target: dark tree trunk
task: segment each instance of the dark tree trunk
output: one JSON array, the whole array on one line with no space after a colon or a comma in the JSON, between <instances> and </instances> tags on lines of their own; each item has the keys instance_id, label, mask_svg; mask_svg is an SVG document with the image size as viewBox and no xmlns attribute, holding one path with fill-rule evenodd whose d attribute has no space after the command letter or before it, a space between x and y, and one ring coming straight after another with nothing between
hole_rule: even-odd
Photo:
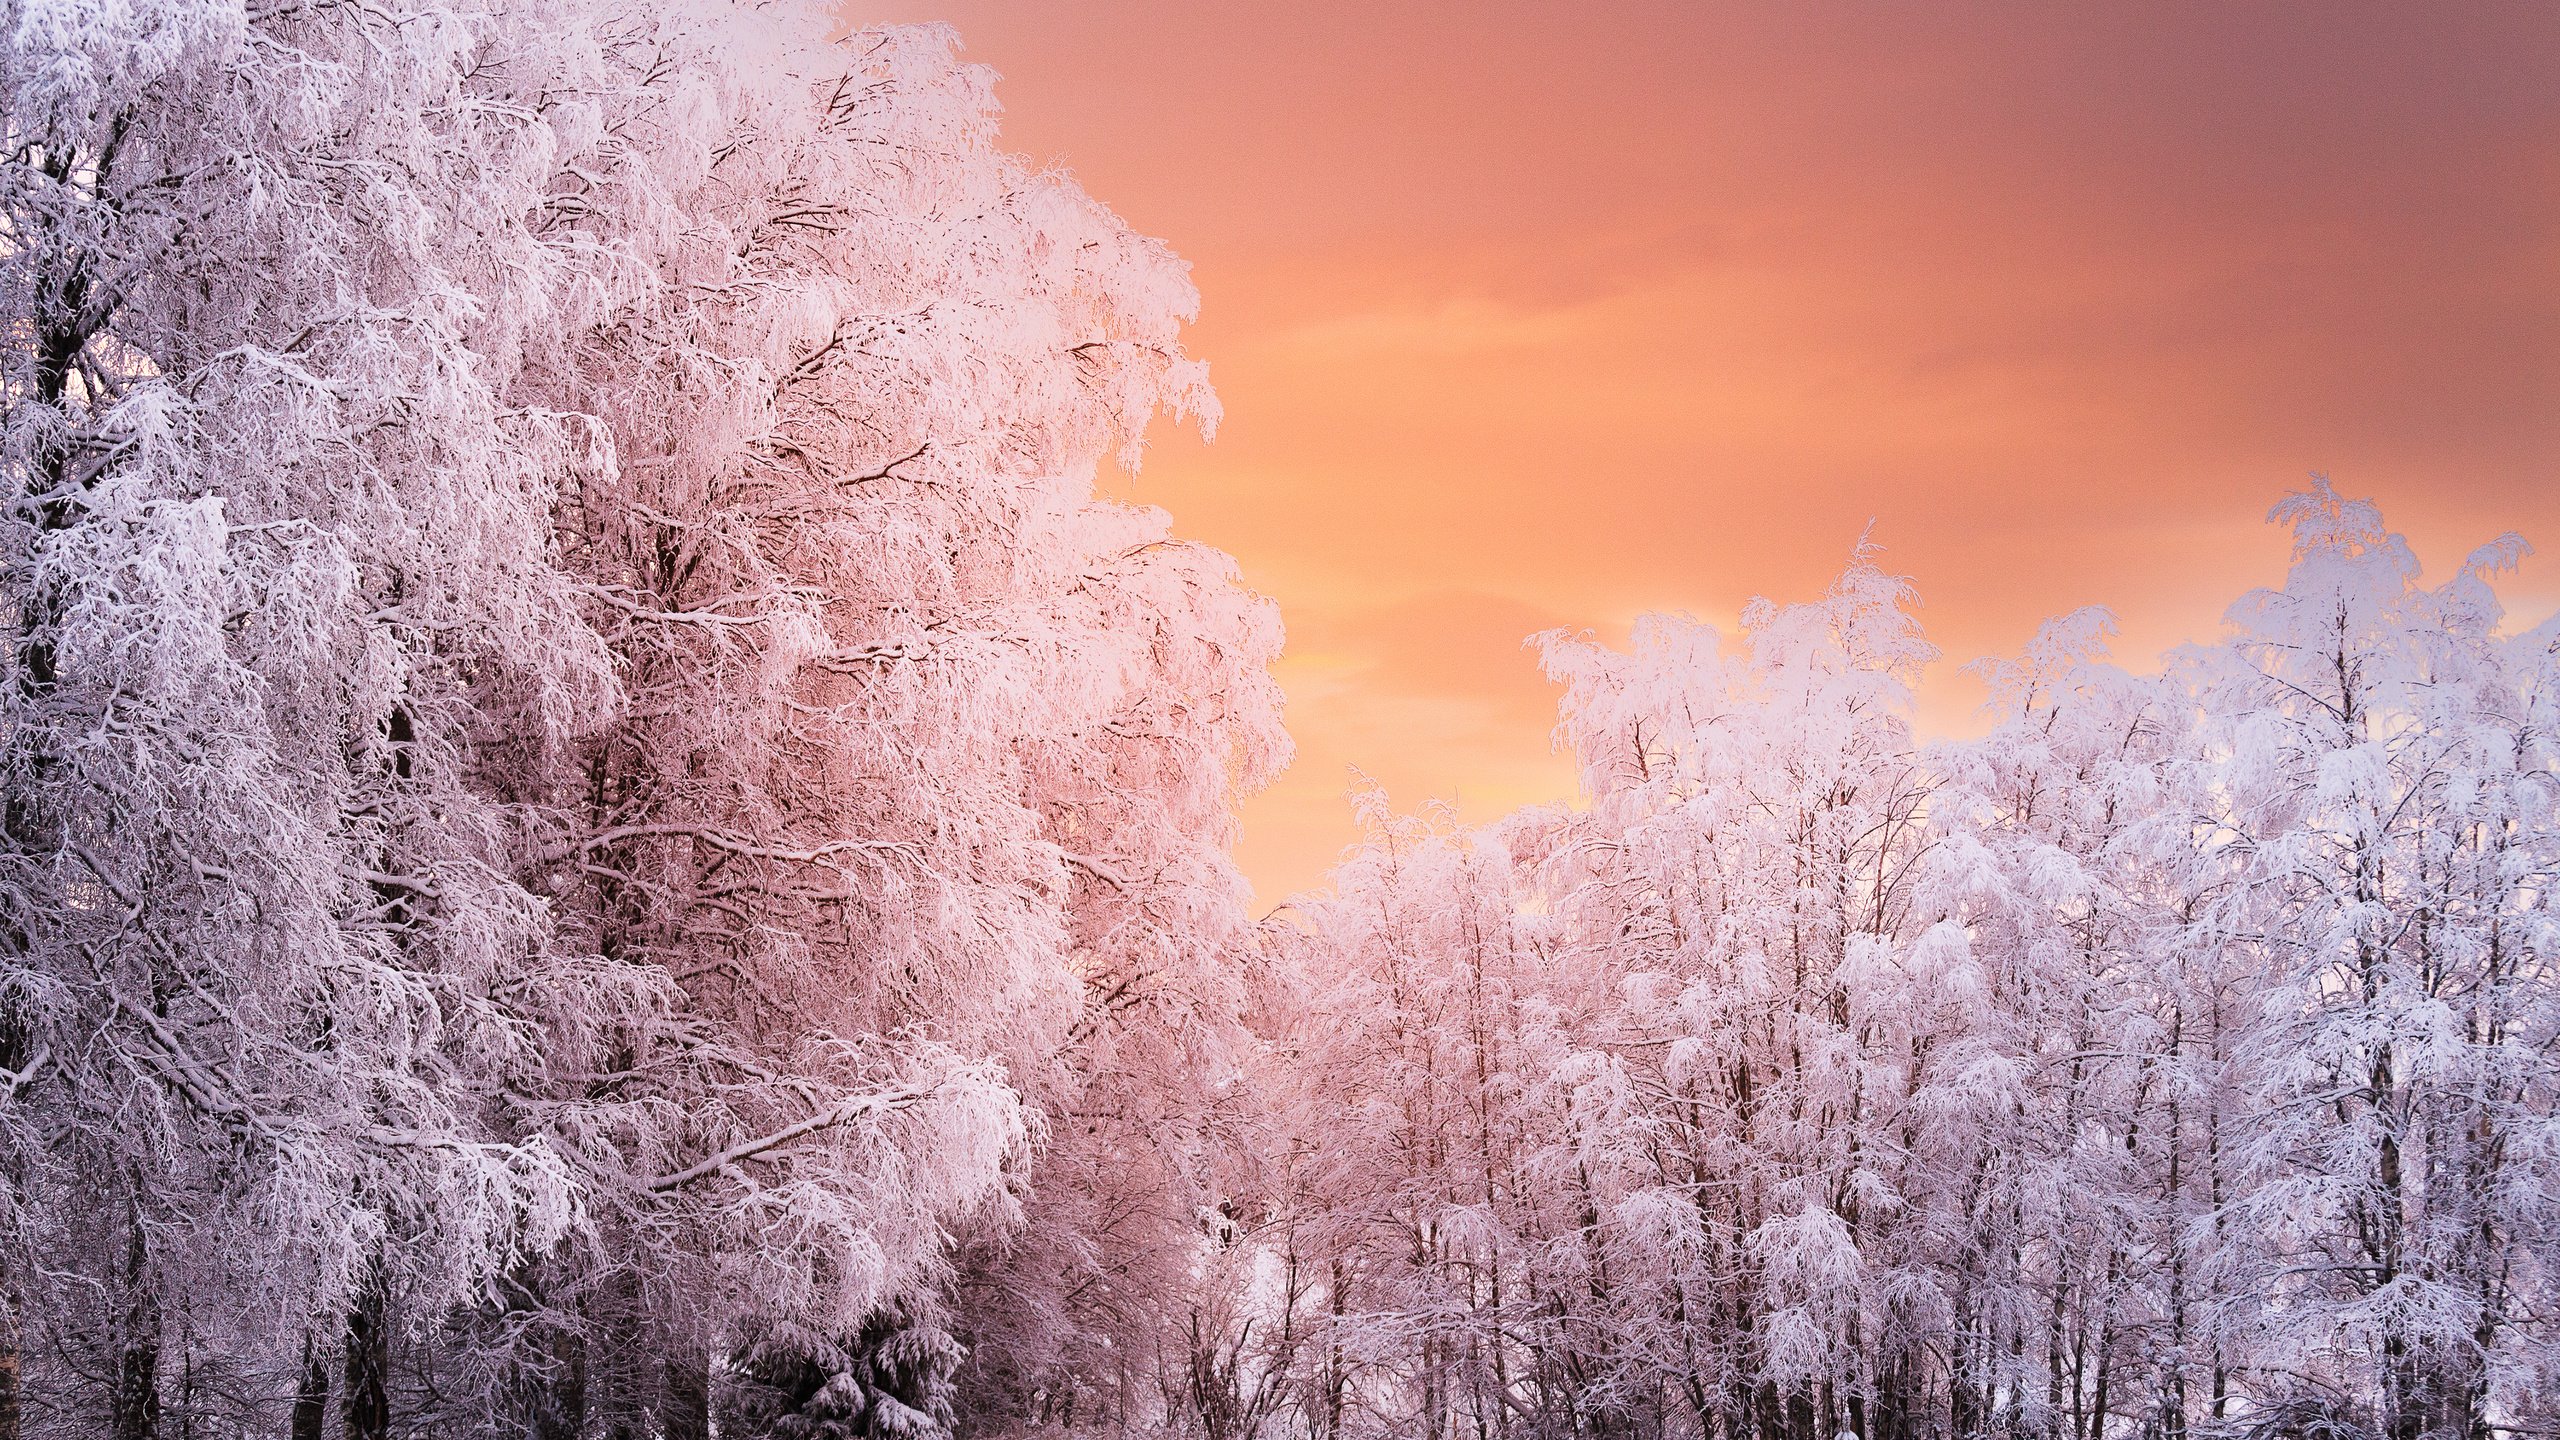
<instances>
[{"instance_id":1,"label":"dark tree trunk","mask_svg":"<svg viewBox=\"0 0 2560 1440\"><path fill-rule=\"evenodd\" d=\"M345 1440L388 1440L390 1425L388 1394L388 1301L385 1277L378 1259L368 1269L347 1320L343 1414Z\"/></svg>"},{"instance_id":2,"label":"dark tree trunk","mask_svg":"<svg viewBox=\"0 0 2560 1440\"><path fill-rule=\"evenodd\" d=\"M0 1440L21 1440L23 1424L21 1390L21 1342L17 1307L14 1298L0 1294Z\"/></svg>"},{"instance_id":3,"label":"dark tree trunk","mask_svg":"<svg viewBox=\"0 0 2560 1440\"><path fill-rule=\"evenodd\" d=\"M142 1227L137 1216L130 1224L125 1279L129 1291L119 1354L113 1375L110 1409L111 1433L115 1440L156 1440L161 1412L158 1376L160 1329L156 1300L145 1286L148 1267Z\"/></svg>"},{"instance_id":4,"label":"dark tree trunk","mask_svg":"<svg viewBox=\"0 0 2560 1440\"><path fill-rule=\"evenodd\" d=\"M565 1335L554 1341L553 1350L557 1362L553 1373L546 1379L534 1425L535 1440L576 1440L585 1432L588 1404L588 1368L585 1341L576 1335Z\"/></svg>"},{"instance_id":5,"label":"dark tree trunk","mask_svg":"<svg viewBox=\"0 0 2560 1440\"><path fill-rule=\"evenodd\" d=\"M665 1398L660 1421L664 1440L710 1440L710 1379L707 1359L688 1353L668 1361L665 1374Z\"/></svg>"},{"instance_id":6,"label":"dark tree trunk","mask_svg":"<svg viewBox=\"0 0 2560 1440\"><path fill-rule=\"evenodd\" d=\"M291 1415L291 1440L322 1440L329 1392L329 1375L319 1344L307 1339L304 1348L304 1372L298 1387Z\"/></svg>"},{"instance_id":7,"label":"dark tree trunk","mask_svg":"<svg viewBox=\"0 0 2560 1440\"><path fill-rule=\"evenodd\" d=\"M156 1440L161 1412L157 1370L158 1347L153 1341L128 1342L118 1361L111 1406L111 1427L115 1440Z\"/></svg>"}]
</instances>

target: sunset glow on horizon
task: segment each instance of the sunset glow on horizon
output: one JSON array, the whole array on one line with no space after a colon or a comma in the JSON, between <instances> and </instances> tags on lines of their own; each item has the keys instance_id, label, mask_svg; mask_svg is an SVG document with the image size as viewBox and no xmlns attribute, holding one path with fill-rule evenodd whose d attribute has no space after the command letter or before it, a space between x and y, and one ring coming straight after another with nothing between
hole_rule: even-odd
<instances>
[{"instance_id":1,"label":"sunset glow on horizon","mask_svg":"<svg viewBox=\"0 0 2560 1440\"><path fill-rule=\"evenodd\" d=\"M1344 795L1358 766L1406 808L1452 796L1470 820L1572 793L1570 764L1548 746L1554 700L1522 638L1558 626L1618 637L1636 613L1669 608L1727 624L1749 597L1818 594L1871 523L1888 568L1915 579L1942 660L1921 697L1925 726L1967 731L1982 695L1961 664L2017 648L2040 618L2091 603L2115 610L2126 664L2214 632L2227 597L2280 578L2287 541L2261 522L2271 502L2315 471L2379 503L2436 575L2503 529L2560 546L2553 268L2560 258L2560 12L2540 8L1871 6L1168 7L1054 0L959 0L849 11L857 21L945 19L1002 79L1005 143L1083 184L1192 262L1204 305L1188 345L1210 363L1227 415L1214 444L1161 427L1144 472L1120 491L1173 512L1177 532L1226 549L1284 612L1294 768L1246 809L1241 856L1265 907L1317 880L1354 831ZM2560 601L2560 566L2544 555L2502 585L2516 619L2537 621Z\"/></svg>"}]
</instances>

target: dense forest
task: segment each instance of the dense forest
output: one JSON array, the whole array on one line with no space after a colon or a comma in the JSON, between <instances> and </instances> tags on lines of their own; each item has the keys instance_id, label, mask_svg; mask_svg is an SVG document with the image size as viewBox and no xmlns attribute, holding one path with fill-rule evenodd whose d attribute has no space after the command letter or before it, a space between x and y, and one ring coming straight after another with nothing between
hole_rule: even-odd
<instances>
[{"instance_id":1,"label":"dense forest","mask_svg":"<svg viewBox=\"0 0 2560 1440\"><path fill-rule=\"evenodd\" d=\"M1174 254L997 142L991 80L936 26L855 31L816 6L610 0L0 0L0 387L0 1439L1168 1436L1377 1440L2480 1440L2560 1434L2559 624L2509 625L2489 582L2526 550L2509 536L2433 582L2370 505L2316 481L2275 508L2295 547L2288 580L2233 607L2225 637L2140 674L2109 663L2102 612L2051 621L2017 659L1982 663L1994 721L1977 740L1923 743L1910 688L1933 660L1907 585L1862 544L1828 595L1746 609L1736 633L1655 616L1621 653L1580 635L1539 637L1584 798L1474 829L1360 800L1365 835L1322 890L1254 919L1231 855L1236 802L1282 767L1277 616L1221 556L1099 488L1161 422L1214 427L1218 403L1180 337L1198 297Z\"/></svg>"}]
</instances>

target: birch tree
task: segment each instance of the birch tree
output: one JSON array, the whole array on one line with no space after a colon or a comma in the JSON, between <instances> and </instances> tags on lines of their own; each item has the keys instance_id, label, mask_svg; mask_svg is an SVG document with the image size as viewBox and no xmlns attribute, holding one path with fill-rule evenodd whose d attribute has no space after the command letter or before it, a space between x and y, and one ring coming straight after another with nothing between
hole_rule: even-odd
<instances>
[{"instance_id":1,"label":"birch tree","mask_svg":"<svg viewBox=\"0 0 2560 1440\"><path fill-rule=\"evenodd\" d=\"M0 873L0 991L10 1300L51 1422L147 1437L176 1386L218 1396L344 1363L345 1429L380 1434L388 1307L462 1304L490 1272L565 1235L581 1212L568 1158L514 1101L642 991L555 948L542 902L514 880L522 830L479 773L491 740L539 762L615 699L603 646L579 621L548 537L551 500L597 462L582 425L511 403L505 392L525 327L567 307L586 261L524 223L554 173L545 127L473 93L480 47L516 48L553 83L575 86L592 57L525 18L465 7L406 13L333 7L249 17L232 6L174 3L116 8L31 3L10 10L0 65L10 144L0 182L9 417L0 469L0 578L12 635L0 727L8 815Z\"/></svg>"},{"instance_id":2,"label":"birch tree","mask_svg":"<svg viewBox=\"0 0 2560 1440\"><path fill-rule=\"evenodd\" d=\"M2508 630L2490 584L2524 549L2504 538L2432 588L2372 507L2317 482L2273 512L2296 542L2287 583L2243 600L2222 643L2187 647L2150 675L2109 663L2103 611L2049 621L2016 659L1983 663L1993 723L1978 739L1917 745L1907 687L1928 656L1906 589L1862 554L1828 596L1791 607L1756 601L1733 638L1684 618L1646 617L1623 652L1565 636L1545 641L1584 803L1450 836L1385 821L1268 945L1301 973L1263 1030L1283 1163L1260 1234L1284 1284L1253 1313L1326 1343L1276 1346L1308 1433L1761 1437L2464 1436L2532 1432L2550 1413L2551 729L2552 626ZM1474 1009L1489 934L1511 934L1488 1013ZM1509 1083L1467 1087L1469 1043L1510 1061Z\"/></svg>"},{"instance_id":3,"label":"birch tree","mask_svg":"<svg viewBox=\"0 0 2560 1440\"><path fill-rule=\"evenodd\" d=\"M2370 503L2345 499L2322 479L2272 512L2295 536L2295 563L2282 589L2254 593L2232 611L2236 640L2210 667L2226 823L2248 855L2252 943L2265 970L2247 1048L2261 1119L2248 1141L2252 1185L2243 1208L2262 1268L2237 1278L2278 1400L2396 1440L2479 1433L2500 1415L2540 1409L2549 1377L2531 1283L2548 1256L2552 1101L2548 886L2552 868L2548 737L2534 717L2551 666L2548 628L2505 641L2488 579L2523 552L2513 536L2483 548L2443 587L2422 587L2415 558Z\"/></svg>"}]
</instances>

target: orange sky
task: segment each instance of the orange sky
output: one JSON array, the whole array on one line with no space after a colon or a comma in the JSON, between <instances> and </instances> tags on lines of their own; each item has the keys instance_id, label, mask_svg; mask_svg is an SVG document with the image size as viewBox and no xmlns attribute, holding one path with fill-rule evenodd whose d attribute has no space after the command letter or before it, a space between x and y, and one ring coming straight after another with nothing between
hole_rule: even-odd
<instances>
[{"instance_id":1,"label":"orange sky","mask_svg":"<svg viewBox=\"0 0 2560 1440\"><path fill-rule=\"evenodd\" d=\"M1243 859L1266 903L1315 880L1352 834L1343 792L1356 763L1407 805L1454 795L1471 818L1571 793L1569 769L1548 748L1553 702L1521 637L1558 624L1618 635L1637 611L1672 607L1727 623L1748 597L1818 592L1872 517L1889 565L1915 577L1946 664L1923 698L1927 724L1964 729L1981 693L1954 663L2018 646L2042 615L2097 602L2119 611L2129 661L2212 631L2230 599L2281 574L2284 541L2258 522L2281 491L2315 468L2382 504L2439 574L2478 541L2511 528L2560 551L2560 5L1940 4L1165 4L1115 0L905 0L860 18L951 20L974 58L1000 70L1009 146L1074 170L1089 190L1193 261L1206 304L1191 347L1210 361L1228 418L1214 445L1167 436L1129 490L1237 558L1286 613L1293 773L1247 809ZM2538 559L2505 589L2535 619L2560 602L2560 559Z\"/></svg>"}]
</instances>

